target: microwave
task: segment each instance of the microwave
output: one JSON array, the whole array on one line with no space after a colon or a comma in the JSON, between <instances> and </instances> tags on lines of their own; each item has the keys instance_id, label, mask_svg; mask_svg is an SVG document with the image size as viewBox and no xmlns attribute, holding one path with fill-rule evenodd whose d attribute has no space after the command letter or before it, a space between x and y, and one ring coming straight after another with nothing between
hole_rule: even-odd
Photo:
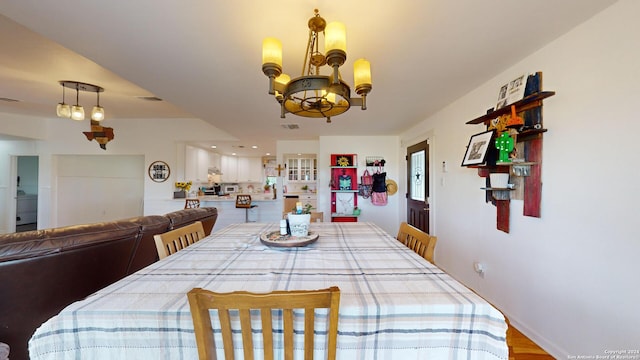
<instances>
[{"instance_id":1,"label":"microwave","mask_svg":"<svg viewBox=\"0 0 640 360\"><path fill-rule=\"evenodd\" d=\"M224 193L237 193L239 189L238 185L224 185L223 187Z\"/></svg>"}]
</instances>

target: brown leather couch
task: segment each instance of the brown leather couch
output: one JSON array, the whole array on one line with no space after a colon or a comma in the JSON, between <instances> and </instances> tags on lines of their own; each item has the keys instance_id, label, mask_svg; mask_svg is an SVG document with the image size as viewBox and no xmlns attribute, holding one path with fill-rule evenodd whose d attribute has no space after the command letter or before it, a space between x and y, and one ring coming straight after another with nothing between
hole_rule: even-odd
<instances>
[{"instance_id":1,"label":"brown leather couch","mask_svg":"<svg viewBox=\"0 0 640 360\"><path fill-rule=\"evenodd\" d=\"M0 341L10 345L10 360L28 359L28 341L37 327L71 303L82 299L100 289L158 260L153 235L186 225L196 221L202 221L206 235L210 234L217 218L217 208L198 208L181 210L164 215L143 216L124 220L0 235Z\"/></svg>"}]
</instances>

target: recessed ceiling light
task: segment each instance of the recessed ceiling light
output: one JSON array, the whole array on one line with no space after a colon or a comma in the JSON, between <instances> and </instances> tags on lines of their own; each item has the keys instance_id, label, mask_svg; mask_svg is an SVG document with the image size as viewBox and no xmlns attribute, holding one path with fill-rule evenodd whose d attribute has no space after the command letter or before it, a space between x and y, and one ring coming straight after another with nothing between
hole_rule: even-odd
<instances>
[{"instance_id":1,"label":"recessed ceiling light","mask_svg":"<svg viewBox=\"0 0 640 360\"><path fill-rule=\"evenodd\" d=\"M218 147L216 145L212 145L211 148L215 149Z\"/></svg>"},{"instance_id":2,"label":"recessed ceiling light","mask_svg":"<svg viewBox=\"0 0 640 360\"><path fill-rule=\"evenodd\" d=\"M252 149L256 149L259 147L255 145L254 146L253 144Z\"/></svg>"},{"instance_id":3,"label":"recessed ceiling light","mask_svg":"<svg viewBox=\"0 0 640 360\"><path fill-rule=\"evenodd\" d=\"M267 156L270 156L272 154L268 152L264 154Z\"/></svg>"},{"instance_id":4,"label":"recessed ceiling light","mask_svg":"<svg viewBox=\"0 0 640 360\"><path fill-rule=\"evenodd\" d=\"M236 154L234 151L231 155L235 156Z\"/></svg>"}]
</instances>

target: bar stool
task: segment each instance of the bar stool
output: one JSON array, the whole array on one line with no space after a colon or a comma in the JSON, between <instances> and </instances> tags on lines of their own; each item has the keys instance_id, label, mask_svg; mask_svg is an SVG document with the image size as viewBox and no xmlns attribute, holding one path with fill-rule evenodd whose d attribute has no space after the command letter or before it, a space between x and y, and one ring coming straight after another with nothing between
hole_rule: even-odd
<instances>
[{"instance_id":1,"label":"bar stool","mask_svg":"<svg viewBox=\"0 0 640 360\"><path fill-rule=\"evenodd\" d=\"M249 222L248 217L248 210L256 207L259 205L256 205L252 204L251 195L240 194L242 195L236 195L236 208L244 208L245 210L245 222Z\"/></svg>"}]
</instances>

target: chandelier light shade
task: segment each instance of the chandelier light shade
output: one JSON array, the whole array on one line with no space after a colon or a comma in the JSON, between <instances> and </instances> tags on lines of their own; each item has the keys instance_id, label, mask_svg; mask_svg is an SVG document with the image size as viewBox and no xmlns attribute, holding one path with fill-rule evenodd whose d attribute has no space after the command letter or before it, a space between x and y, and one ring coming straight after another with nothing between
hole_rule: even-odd
<instances>
[{"instance_id":1,"label":"chandelier light shade","mask_svg":"<svg viewBox=\"0 0 640 360\"><path fill-rule=\"evenodd\" d=\"M262 68L263 72L269 79L269 89L268 93L274 96L281 106L281 119L288 113L304 117L319 118L326 118L327 122L331 123L331 117L344 113L352 106L361 106L362 110L366 110L366 96L372 90L370 63L362 58L354 63L354 76L356 92L361 98L351 98L351 90L348 84L342 80L339 69L346 61L347 56L346 41L346 26L338 21L327 24L315 8L315 16L308 20L309 34L301 76L293 79L282 72L282 45L279 40L272 38L266 38L263 42L263 59ZM325 65L332 67L330 75L322 75L319 70ZM320 51L319 38L320 33L324 35L324 54Z\"/></svg>"},{"instance_id":2,"label":"chandelier light shade","mask_svg":"<svg viewBox=\"0 0 640 360\"><path fill-rule=\"evenodd\" d=\"M104 108L101 107L99 101L99 96L100 92L97 92L97 105L94 106L92 110L91 117L92 120L99 121L103 120L105 115L104 112Z\"/></svg>"},{"instance_id":3,"label":"chandelier light shade","mask_svg":"<svg viewBox=\"0 0 640 360\"><path fill-rule=\"evenodd\" d=\"M71 114L71 109L70 105L65 103L65 88L66 87L62 86L63 91L63 95L62 102L57 104L56 113L58 117L69 118L70 118Z\"/></svg>"},{"instance_id":4,"label":"chandelier light shade","mask_svg":"<svg viewBox=\"0 0 640 360\"><path fill-rule=\"evenodd\" d=\"M91 119L96 121L100 121L104 119L104 108L101 107L99 101L99 93L105 90L101 87L96 85L75 81L62 80L58 82L63 86L63 99L62 103L59 103L56 109L56 113L60 117L70 118L74 120L81 121L85 119L85 112L83 107L79 103L79 95L80 91L93 92L97 93L97 105L92 108ZM76 104L72 106L64 103L64 88L76 89Z\"/></svg>"}]
</instances>

